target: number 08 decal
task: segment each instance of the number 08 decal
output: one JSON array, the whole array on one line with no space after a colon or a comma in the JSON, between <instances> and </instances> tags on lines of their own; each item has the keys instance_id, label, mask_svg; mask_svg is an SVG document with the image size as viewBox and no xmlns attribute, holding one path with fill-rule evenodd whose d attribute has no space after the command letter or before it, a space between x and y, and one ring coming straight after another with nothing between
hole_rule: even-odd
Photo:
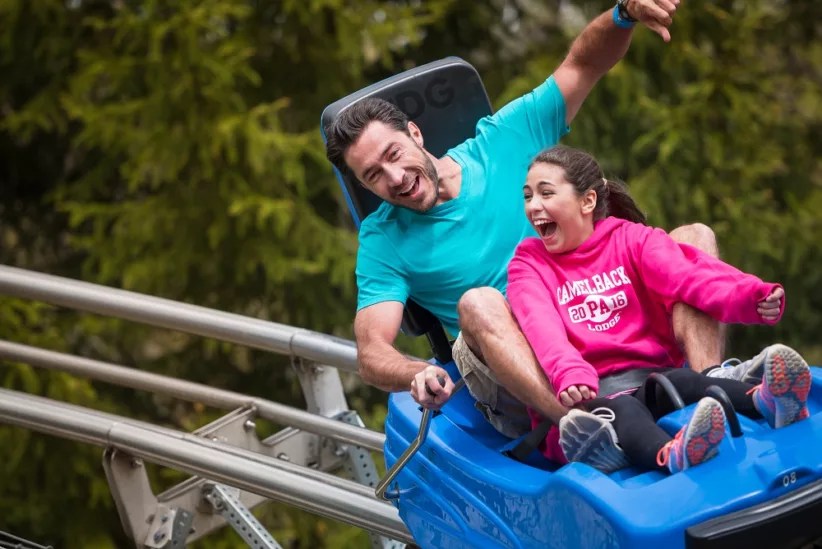
<instances>
[{"instance_id":1,"label":"number 08 decal","mask_svg":"<svg viewBox=\"0 0 822 549\"><path fill-rule=\"evenodd\" d=\"M795 471L784 475L782 478L782 483L783 487L787 487L792 485L792 484L796 483L797 479L797 475Z\"/></svg>"}]
</instances>

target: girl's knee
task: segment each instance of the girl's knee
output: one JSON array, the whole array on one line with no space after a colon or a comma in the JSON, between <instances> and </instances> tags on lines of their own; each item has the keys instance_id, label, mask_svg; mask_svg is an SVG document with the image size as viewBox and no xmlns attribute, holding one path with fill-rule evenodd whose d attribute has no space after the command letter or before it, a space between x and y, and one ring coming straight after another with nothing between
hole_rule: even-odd
<instances>
[{"instance_id":1,"label":"girl's knee","mask_svg":"<svg viewBox=\"0 0 822 549\"><path fill-rule=\"evenodd\" d=\"M639 413L647 413L647 409L638 399L631 395L620 395L610 399L602 399L607 400L607 404L603 406L609 408L617 415L635 415Z\"/></svg>"},{"instance_id":2,"label":"girl's knee","mask_svg":"<svg viewBox=\"0 0 822 549\"><path fill-rule=\"evenodd\" d=\"M702 380L703 375L689 368L682 368L672 370L665 373L664 376L668 378L675 387L679 384L690 383L696 380L697 381Z\"/></svg>"}]
</instances>

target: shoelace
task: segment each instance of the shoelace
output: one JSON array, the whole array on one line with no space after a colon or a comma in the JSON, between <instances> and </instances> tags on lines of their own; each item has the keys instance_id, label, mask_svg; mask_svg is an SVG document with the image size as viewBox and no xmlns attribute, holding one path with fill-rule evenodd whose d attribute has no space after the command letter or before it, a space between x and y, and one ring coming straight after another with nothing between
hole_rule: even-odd
<instances>
[{"instance_id":1,"label":"shoelace","mask_svg":"<svg viewBox=\"0 0 822 549\"><path fill-rule=\"evenodd\" d=\"M729 358L722 362L720 365L721 368L728 368L737 366L743 362L743 361L737 358Z\"/></svg>"},{"instance_id":2,"label":"shoelace","mask_svg":"<svg viewBox=\"0 0 822 549\"><path fill-rule=\"evenodd\" d=\"M612 409L605 407L599 407L590 411L589 413L596 415L612 423L615 419L615 413Z\"/></svg>"},{"instance_id":3,"label":"shoelace","mask_svg":"<svg viewBox=\"0 0 822 549\"><path fill-rule=\"evenodd\" d=\"M663 467L668 466L669 461L670 457L671 447L673 446L682 438L684 430L680 430L673 439L664 444L662 448L658 451L656 459L658 466Z\"/></svg>"}]
</instances>

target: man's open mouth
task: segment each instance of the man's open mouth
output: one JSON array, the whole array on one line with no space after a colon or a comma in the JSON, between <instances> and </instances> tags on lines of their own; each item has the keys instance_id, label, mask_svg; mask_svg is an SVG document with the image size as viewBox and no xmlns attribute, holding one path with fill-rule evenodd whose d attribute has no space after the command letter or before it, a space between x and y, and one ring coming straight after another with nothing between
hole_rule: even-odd
<instances>
[{"instance_id":1,"label":"man's open mouth","mask_svg":"<svg viewBox=\"0 0 822 549\"><path fill-rule=\"evenodd\" d=\"M401 197L406 197L410 196L418 189L419 185L419 176L417 175L400 190L397 195Z\"/></svg>"}]
</instances>

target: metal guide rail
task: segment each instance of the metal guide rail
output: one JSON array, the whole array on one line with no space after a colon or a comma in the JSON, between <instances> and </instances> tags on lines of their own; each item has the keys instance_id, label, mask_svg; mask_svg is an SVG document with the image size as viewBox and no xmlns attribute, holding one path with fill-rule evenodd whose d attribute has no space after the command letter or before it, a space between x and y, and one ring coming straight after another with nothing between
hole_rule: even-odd
<instances>
[{"instance_id":1,"label":"metal guide rail","mask_svg":"<svg viewBox=\"0 0 822 549\"><path fill-rule=\"evenodd\" d=\"M385 435L366 429L356 411L349 410L337 369L356 370L356 351L352 342L302 329L144 295L0 265L0 294L36 300L231 342L290 356L305 396L307 411L263 399L126 367L0 340L0 360L14 361L203 404L228 411L225 415L191 434L12 390L0 389L0 422L103 447L103 466L124 530L138 547L167 548L180 547L228 524L252 547L280 547L248 509L270 499L369 530L373 548L401 547L413 541L394 507L374 497L377 475L371 452L382 451ZM160 494L152 493L143 461L195 475ZM254 422L258 417L288 427L263 440L258 439ZM352 481L333 473L345 471Z\"/></svg>"},{"instance_id":2,"label":"metal guide rail","mask_svg":"<svg viewBox=\"0 0 822 549\"><path fill-rule=\"evenodd\" d=\"M54 549L50 546L41 545L6 532L0 531L0 549Z\"/></svg>"}]
</instances>

